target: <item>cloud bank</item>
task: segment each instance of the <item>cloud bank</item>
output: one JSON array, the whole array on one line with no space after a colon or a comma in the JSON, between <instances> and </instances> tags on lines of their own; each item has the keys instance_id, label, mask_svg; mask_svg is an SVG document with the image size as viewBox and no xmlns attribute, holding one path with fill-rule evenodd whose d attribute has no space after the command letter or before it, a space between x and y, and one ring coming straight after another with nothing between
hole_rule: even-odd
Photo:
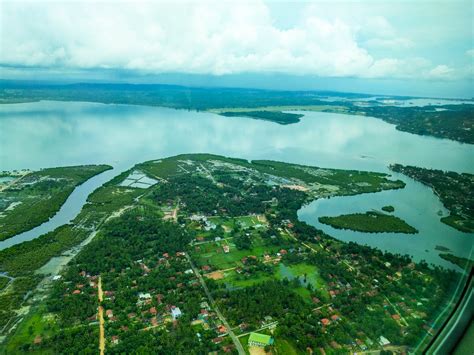
<instances>
[{"instance_id":1,"label":"cloud bank","mask_svg":"<svg viewBox=\"0 0 474 355\"><path fill-rule=\"evenodd\" d=\"M262 1L218 2L209 1L168 3L148 1L118 2L31 2L1 1L0 65L12 67L31 67L77 69L123 69L146 73L160 73L175 72L218 75L242 73L284 73L330 77L453 79L466 76L465 70L451 67L450 63L440 63L409 53L417 44L413 39L402 36L384 16L376 15L364 19L363 23L355 24L340 18L327 17L319 6L308 5L296 22L284 28L277 26L268 5Z\"/></svg>"}]
</instances>

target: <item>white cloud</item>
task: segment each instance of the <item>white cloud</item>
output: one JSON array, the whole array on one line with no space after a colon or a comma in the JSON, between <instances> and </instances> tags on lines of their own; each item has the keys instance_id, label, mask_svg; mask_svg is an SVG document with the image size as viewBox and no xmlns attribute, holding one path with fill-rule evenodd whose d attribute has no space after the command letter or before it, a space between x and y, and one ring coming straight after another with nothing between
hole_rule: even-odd
<instances>
[{"instance_id":1,"label":"white cloud","mask_svg":"<svg viewBox=\"0 0 474 355\"><path fill-rule=\"evenodd\" d=\"M454 74L454 69L446 65L439 65L429 71L428 75L430 78L439 79L447 79L451 78Z\"/></svg>"},{"instance_id":2,"label":"white cloud","mask_svg":"<svg viewBox=\"0 0 474 355\"><path fill-rule=\"evenodd\" d=\"M60 67L74 69L89 69L98 68L127 69L153 73L178 72L215 74L219 75L246 72L276 72L325 76L396 77L423 76L427 78L447 78L454 72L445 65L433 66L429 61L416 58L399 59L390 57L376 58L369 50L376 48L386 48L390 54L396 48L406 49L415 46L411 40L400 36L386 18L381 16L371 17L366 23L356 26L338 18L328 18L311 6L296 24L285 30L276 27L266 4L260 1L244 2L215 2L169 3L146 1L124 2L56 2L52 3L2 1L0 64L18 66Z\"/></svg>"}]
</instances>

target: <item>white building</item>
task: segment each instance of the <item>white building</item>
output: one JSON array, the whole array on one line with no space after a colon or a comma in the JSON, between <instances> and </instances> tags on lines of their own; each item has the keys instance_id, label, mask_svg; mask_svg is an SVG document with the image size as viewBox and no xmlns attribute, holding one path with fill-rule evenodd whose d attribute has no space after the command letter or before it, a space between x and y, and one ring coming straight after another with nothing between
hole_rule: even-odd
<instances>
[{"instance_id":1,"label":"white building","mask_svg":"<svg viewBox=\"0 0 474 355\"><path fill-rule=\"evenodd\" d=\"M179 307L174 307L171 309L171 313L173 320L175 320L181 316L182 314L181 309L180 311Z\"/></svg>"}]
</instances>

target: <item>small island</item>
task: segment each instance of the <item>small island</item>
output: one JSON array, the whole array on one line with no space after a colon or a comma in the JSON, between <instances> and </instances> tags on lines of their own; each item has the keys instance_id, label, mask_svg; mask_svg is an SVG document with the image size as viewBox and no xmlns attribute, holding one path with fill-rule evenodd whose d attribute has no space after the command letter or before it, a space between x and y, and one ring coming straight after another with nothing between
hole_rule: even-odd
<instances>
[{"instance_id":1,"label":"small island","mask_svg":"<svg viewBox=\"0 0 474 355\"><path fill-rule=\"evenodd\" d=\"M383 211L391 213L395 211L395 208L393 206L389 205L388 205L386 206L385 206L381 208Z\"/></svg>"},{"instance_id":2,"label":"small island","mask_svg":"<svg viewBox=\"0 0 474 355\"><path fill-rule=\"evenodd\" d=\"M304 116L303 114L288 113L277 111L270 111L261 110L257 111L232 111L222 112L218 114L228 117L247 117L257 119L265 120L275 122L279 124L285 125L299 122L300 118Z\"/></svg>"},{"instance_id":3,"label":"small island","mask_svg":"<svg viewBox=\"0 0 474 355\"><path fill-rule=\"evenodd\" d=\"M319 217L319 222L329 225L337 229L345 229L362 232L373 233L400 233L413 234L418 233L418 230L411 226L401 219L397 217L377 212L370 211L365 213L357 213L337 216L335 217Z\"/></svg>"}]
</instances>

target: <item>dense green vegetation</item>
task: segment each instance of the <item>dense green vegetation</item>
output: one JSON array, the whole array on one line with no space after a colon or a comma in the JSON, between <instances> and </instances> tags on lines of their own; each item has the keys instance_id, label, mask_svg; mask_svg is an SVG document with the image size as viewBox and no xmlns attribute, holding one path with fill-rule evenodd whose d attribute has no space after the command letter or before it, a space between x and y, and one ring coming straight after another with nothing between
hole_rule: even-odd
<instances>
[{"instance_id":1,"label":"dense green vegetation","mask_svg":"<svg viewBox=\"0 0 474 355\"><path fill-rule=\"evenodd\" d=\"M35 239L21 243L0 251L0 271L4 271L13 276L19 276L26 275L33 272L42 266L54 256L58 256L64 251L69 249L83 241L90 232L80 228L74 228L70 225L64 225L51 232L43 235Z\"/></svg>"},{"instance_id":2,"label":"dense green vegetation","mask_svg":"<svg viewBox=\"0 0 474 355\"><path fill-rule=\"evenodd\" d=\"M389 205L385 206L383 206L382 209L383 211L391 213L395 211L395 208L393 206Z\"/></svg>"},{"instance_id":3,"label":"dense green vegetation","mask_svg":"<svg viewBox=\"0 0 474 355\"><path fill-rule=\"evenodd\" d=\"M364 115L379 118L389 123L395 124L398 130L404 131L420 135L428 135L440 138L446 138L470 144L474 144L474 110L473 105L464 104L462 105L445 105L441 107L446 110L437 111L435 108L425 107L405 107L387 106L361 107L354 110L352 108L348 111L358 114L364 113Z\"/></svg>"},{"instance_id":4,"label":"dense green vegetation","mask_svg":"<svg viewBox=\"0 0 474 355\"><path fill-rule=\"evenodd\" d=\"M13 319L15 307L25 304L33 307L30 313L8 337L0 352L15 353L57 353L65 349L72 353L91 353L97 350L99 337L97 319L100 280L105 321L106 353L201 353L235 351L235 346L224 324L223 317L243 343L246 334L263 326L274 327L275 347L290 353L301 353L322 348L328 353L379 349L378 340L380 336L388 337L394 346L411 347L434 326L440 308L448 303L459 274L423 263L414 264L408 256L395 255L352 243L345 244L298 220L296 212L304 202L320 197L404 187L402 183L388 180L385 174L325 169L264 161L252 162L205 154L185 155L139 164L134 168L160 181L149 189L135 189L118 186L129 172L120 175L94 192L83 210L73 223L39 239L0 252L0 265L17 277L0 296L3 323ZM51 287L45 300L29 295L42 277L32 274L49 256L58 253L84 237L73 233L84 224L98 230L96 237L80 251L60 273L60 278L48 279ZM51 254L43 245L52 246ZM178 307L180 315L172 316Z\"/></svg>"},{"instance_id":5,"label":"dense green vegetation","mask_svg":"<svg viewBox=\"0 0 474 355\"><path fill-rule=\"evenodd\" d=\"M366 101L362 106L348 99L367 98L369 95L315 91L279 91L248 89L214 88L202 88L165 85L94 84L51 85L43 84L26 84L4 81L0 82L0 103L13 103L46 100L74 101L161 106L180 109L207 110L219 110L219 112L234 112L235 107L242 111L267 111L276 112L264 114L269 119L275 118L280 122L284 110L309 110L369 116L375 117L396 125L397 129L417 134L451 139L467 143L474 144L474 133L473 106L468 104L439 106L445 110L438 111L430 107L400 107L383 105L376 101ZM323 101L328 96L341 98L332 102Z\"/></svg>"},{"instance_id":6,"label":"dense green vegetation","mask_svg":"<svg viewBox=\"0 0 474 355\"><path fill-rule=\"evenodd\" d=\"M108 319L106 331L109 339L116 336L120 338L120 344L108 347L108 352L113 353L129 352L133 349L139 352L182 353L201 353L214 350L214 346L206 336L199 340L187 323L199 312L203 294L193 275L183 273L189 266L183 257L173 257L177 252L185 250L192 238L193 234L177 225L169 222L165 222L153 212L131 211L105 225L100 235L83 249L64 275L64 279L56 283L47 304L49 312L57 314L61 331L43 343L39 348L43 350L63 349L67 346L69 352L81 352L82 344L93 345L98 337L91 342L89 332L82 333L71 332L81 324L95 318L97 310L97 275L101 275L106 292L105 309L113 311L114 319ZM168 320L169 311L167 304L179 306L183 314L178 325ZM154 298L146 302L138 302L140 293L151 293ZM154 327L155 321L161 325L154 331L139 331L146 327ZM153 317L155 310L161 317ZM81 290L77 295L74 289ZM166 259L161 255L168 253ZM191 283L196 283L191 287L187 286Z\"/></svg>"},{"instance_id":7,"label":"dense green vegetation","mask_svg":"<svg viewBox=\"0 0 474 355\"><path fill-rule=\"evenodd\" d=\"M30 275L28 276L18 277L13 280L6 289L0 291L0 330L11 320L15 313L14 310L19 309L28 298L41 279L41 277L37 275Z\"/></svg>"},{"instance_id":8,"label":"dense green vegetation","mask_svg":"<svg viewBox=\"0 0 474 355\"><path fill-rule=\"evenodd\" d=\"M0 276L0 291L2 291L8 284L10 280L9 279L9 278L2 276Z\"/></svg>"},{"instance_id":9,"label":"dense green vegetation","mask_svg":"<svg viewBox=\"0 0 474 355\"><path fill-rule=\"evenodd\" d=\"M385 232L396 233L402 233L413 234L419 232L400 218L382 213L369 211L365 213L357 213L344 215L333 217L324 216L319 218L320 222L331 226L337 229L346 229L363 232L374 233L381 233Z\"/></svg>"},{"instance_id":10,"label":"dense green vegetation","mask_svg":"<svg viewBox=\"0 0 474 355\"><path fill-rule=\"evenodd\" d=\"M466 173L459 174L455 172L421 168L412 166L404 166L396 164L389 167L394 171L402 173L432 188L435 193L440 199L444 206L450 211L450 215L441 219L442 222L461 231L468 233L474 232L474 175Z\"/></svg>"},{"instance_id":11,"label":"dense green vegetation","mask_svg":"<svg viewBox=\"0 0 474 355\"><path fill-rule=\"evenodd\" d=\"M455 255L447 253L439 253L440 257L452 263L469 272L470 270L474 265L474 260L469 259L467 258L455 256Z\"/></svg>"},{"instance_id":12,"label":"dense green vegetation","mask_svg":"<svg viewBox=\"0 0 474 355\"><path fill-rule=\"evenodd\" d=\"M301 117L305 116L301 114L287 113L276 111L265 111L259 110L261 111L238 111L240 112L232 111L228 111L219 113L220 115L228 117L247 117L271 121L281 124L285 125L286 124L290 124L299 122Z\"/></svg>"},{"instance_id":13,"label":"dense green vegetation","mask_svg":"<svg viewBox=\"0 0 474 355\"><path fill-rule=\"evenodd\" d=\"M84 166L50 168L28 174L0 193L0 212L3 216L0 219L0 240L4 240L22 232L29 230L49 220L60 208L67 198L73 191L75 187L102 172L113 168L107 165L86 165Z\"/></svg>"}]
</instances>

